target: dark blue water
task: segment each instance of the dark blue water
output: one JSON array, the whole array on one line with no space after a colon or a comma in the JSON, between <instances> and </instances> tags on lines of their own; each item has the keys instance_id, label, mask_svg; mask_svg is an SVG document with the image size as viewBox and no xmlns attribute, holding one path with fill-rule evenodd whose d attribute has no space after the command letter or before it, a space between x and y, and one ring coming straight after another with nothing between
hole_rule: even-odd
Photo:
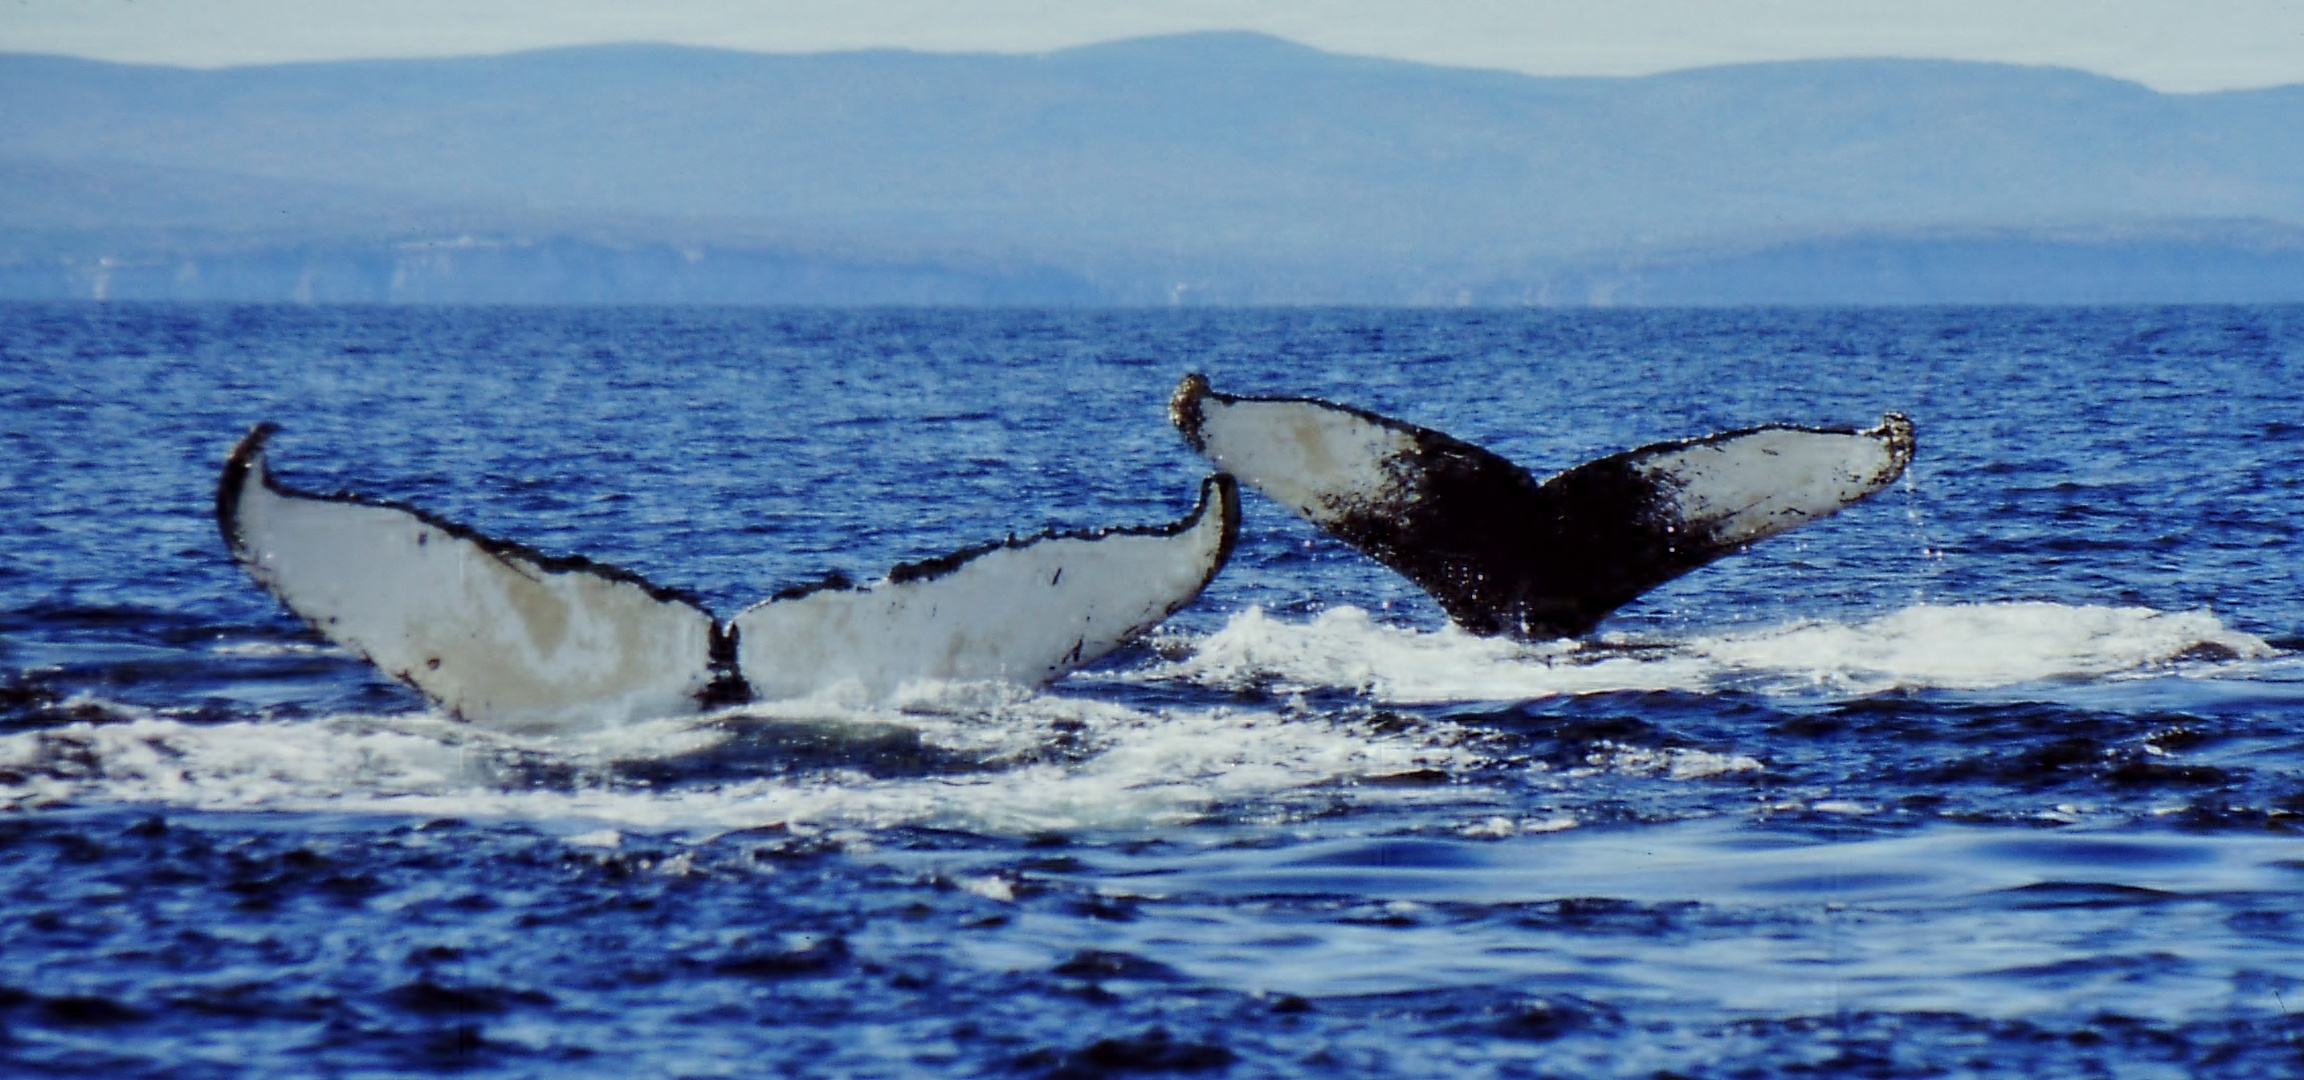
<instances>
[{"instance_id":1,"label":"dark blue water","mask_svg":"<svg viewBox=\"0 0 2304 1080\"><path fill-rule=\"evenodd\" d=\"M1682 312L554 310L0 306L0 1074L35 1076L1771 1076L2304 1076L2304 388L2304 308L2201 308ZM1544 472L1640 443L1759 423L1867 424L1894 408L1919 424L1920 456L1897 489L1659 589L1578 645L1521 646L1460 636L1415 589L1251 495L1238 554L1204 597L1147 641L1037 693L995 686L914 687L893 703L826 697L587 735L497 732L451 721L302 628L227 561L208 515L217 464L250 423L281 421L274 468L297 486L398 499L553 552L582 553L703 594L722 613L835 568L855 577L1013 532L1159 522L1187 510L1204 467L1164 423L1168 389L1196 369L1226 392L1322 395L1450 431Z\"/></svg>"}]
</instances>

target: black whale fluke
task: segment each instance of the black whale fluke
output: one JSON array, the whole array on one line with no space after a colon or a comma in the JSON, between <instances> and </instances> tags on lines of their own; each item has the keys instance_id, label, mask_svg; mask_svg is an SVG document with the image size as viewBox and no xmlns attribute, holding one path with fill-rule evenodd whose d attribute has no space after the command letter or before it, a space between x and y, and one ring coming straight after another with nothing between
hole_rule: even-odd
<instances>
[{"instance_id":1,"label":"black whale fluke","mask_svg":"<svg viewBox=\"0 0 2304 1080\"><path fill-rule=\"evenodd\" d=\"M1356 408L1311 399L1242 397L1218 393L1196 373L1183 379L1170 400L1171 420L1189 444L1215 465L1424 588L1456 623L1475 633L1537 640L1580 635L1647 590L1756 541L1837 511L1893 483L1911 459L1915 444L1910 420L1891 412L1869 431L1766 426L1640 447L1580 465L1542 481L1499 455L1451 436Z\"/></svg>"}]
</instances>

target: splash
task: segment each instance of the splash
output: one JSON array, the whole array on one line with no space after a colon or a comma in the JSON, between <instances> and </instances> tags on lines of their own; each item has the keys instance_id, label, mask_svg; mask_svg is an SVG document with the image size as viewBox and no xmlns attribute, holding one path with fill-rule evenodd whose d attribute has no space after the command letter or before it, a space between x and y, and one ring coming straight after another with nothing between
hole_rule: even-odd
<instances>
[{"instance_id":1,"label":"splash","mask_svg":"<svg viewBox=\"0 0 2304 1080\"><path fill-rule=\"evenodd\" d=\"M1174 681L1220 689L1298 692L1341 689L1395 705L1527 699L1605 691L1654 690L1864 694L1894 688L1987 689L2061 678L2100 678L2146 672L2189 659L2254 660L2278 653L2261 639L2227 628L2210 612L2012 602L1968 605L1917 605L1865 622L1801 621L1756 632L1696 637L1682 643L1648 643L1617 639L1536 644L1476 637L1451 627L1431 633L1381 624L1356 607L1333 608L1304 623L1283 622L1251 607L1206 639L1186 644L1183 658L1114 677L1125 680Z\"/></svg>"},{"instance_id":2,"label":"splash","mask_svg":"<svg viewBox=\"0 0 2304 1080\"><path fill-rule=\"evenodd\" d=\"M0 808L30 808L91 801L142 802L208 810L327 812L533 820L643 830L706 833L771 825L866 830L912 825L1011 835L1180 823L1235 805L1285 815L1292 796L1367 775L1466 767L1478 756L1442 726L1378 730L1367 718L1228 708L1147 710L990 684L912 686L897 706L862 708L829 697L580 733L509 732L468 725L435 714L343 715L316 720L195 723L99 702L119 718L0 736ZM1377 789L1357 794L1364 801L1432 796Z\"/></svg>"},{"instance_id":3,"label":"splash","mask_svg":"<svg viewBox=\"0 0 2304 1080\"><path fill-rule=\"evenodd\" d=\"M427 713L209 722L82 697L64 704L87 720L0 736L0 810L110 801L212 810L362 813L536 821L579 837L615 829L703 834L764 826L863 831L915 825L1001 835L1170 825L1223 816L1282 822L1336 803L1479 801L1476 785L1357 783L1399 774L1470 775L1490 764L1477 735L1443 721L1409 720L1359 704L1307 707L1294 695L1337 691L1396 704L1512 700L1616 690L1852 695L1894 687L1979 689L2055 680L2099 680L2207 673L2279 653L2203 612L2014 603L1912 607L1864 622L1803 621L1755 632L1655 643L1608 640L1534 645L1384 625L1358 609L1338 608L1298 623L1247 610L1205 639L1168 643L1180 658L1029 691L998 683L920 683L889 700L849 689L711 714L581 730L505 731ZM1754 757L1690 748L1651 748L1602 742L1563 781L1601 773L1683 782L1760 769ZM1255 695L1252 705L1133 707L1075 683L1179 683Z\"/></svg>"},{"instance_id":4,"label":"splash","mask_svg":"<svg viewBox=\"0 0 2304 1080\"><path fill-rule=\"evenodd\" d=\"M2268 658L2279 652L2261 639L2226 627L2209 611L2165 612L2139 607L2070 606L2039 601L1972 605L1917 605L1855 626L1811 620L1757 635L1702 640L1694 646L1707 658L1726 667L1775 672L1848 691L1865 692L1893 687L1987 689L2049 679L2083 679L2141 673L2188 658L2247 660Z\"/></svg>"}]
</instances>

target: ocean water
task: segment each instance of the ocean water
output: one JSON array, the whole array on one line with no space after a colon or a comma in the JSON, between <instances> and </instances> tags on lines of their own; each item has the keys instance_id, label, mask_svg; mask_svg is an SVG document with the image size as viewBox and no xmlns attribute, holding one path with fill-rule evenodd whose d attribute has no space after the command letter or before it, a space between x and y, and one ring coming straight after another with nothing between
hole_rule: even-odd
<instances>
[{"instance_id":1,"label":"ocean water","mask_svg":"<svg viewBox=\"0 0 2304 1080\"><path fill-rule=\"evenodd\" d=\"M633 1076L2292 1076L2304 1059L2304 309L2251 307L1712 311L865 311L10 305L0 323L0 1075L124 1077ZM499 732L455 721L306 630L227 561L210 514L217 465L241 431L274 419L273 467L294 485L397 499L552 552L584 554L702 594L721 614L835 568L853 577L1012 533L1167 521L1186 511L1205 468L1164 422L1167 391L1191 370L1228 392L1326 396L1453 432L1544 473L1641 443L1766 422L1867 425L1894 409L1917 422L1920 454L1895 489L1658 589L1581 641L1532 646L1461 635L1414 588L1250 493L1237 556L1198 602L1140 643L1046 688L922 684L882 701L847 692L603 731Z\"/></svg>"}]
</instances>

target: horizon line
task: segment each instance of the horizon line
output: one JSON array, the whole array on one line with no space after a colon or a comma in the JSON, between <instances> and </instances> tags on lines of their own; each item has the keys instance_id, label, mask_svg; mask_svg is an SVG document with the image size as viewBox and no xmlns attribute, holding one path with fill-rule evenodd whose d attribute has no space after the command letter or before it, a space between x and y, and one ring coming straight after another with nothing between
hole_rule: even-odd
<instances>
[{"instance_id":1,"label":"horizon line","mask_svg":"<svg viewBox=\"0 0 2304 1080\"><path fill-rule=\"evenodd\" d=\"M1259 41L1333 58L1438 70L1496 74L1540 80L1627 81L1727 69L1842 63L1913 63L2066 72L2139 87L2162 96L2186 97L2304 88L2304 80L2240 84L2194 89L2167 89L2142 79L2069 63L1890 53L1781 56L1608 72L1547 72L1335 50L1261 30L1207 29L1113 37L1042 49L934 48L911 45L885 45L783 50L657 38L576 41L441 52L367 53L273 59L253 59L206 63L0 46L0 55L70 60L124 67L162 68L206 73L338 65L481 61L547 54L620 49L660 49L770 58L894 55L963 58L970 57L1045 58L1141 43L1224 38Z\"/></svg>"}]
</instances>

